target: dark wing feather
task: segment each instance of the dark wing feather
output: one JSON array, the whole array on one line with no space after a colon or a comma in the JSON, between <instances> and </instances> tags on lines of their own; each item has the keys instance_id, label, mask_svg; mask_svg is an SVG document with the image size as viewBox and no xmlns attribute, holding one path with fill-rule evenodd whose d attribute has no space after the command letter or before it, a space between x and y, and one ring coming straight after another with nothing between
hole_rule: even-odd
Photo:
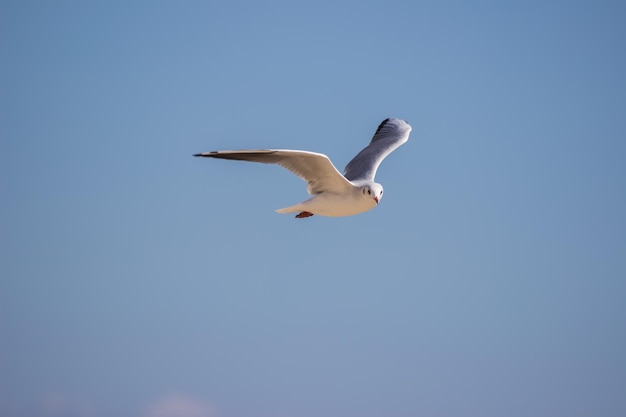
<instances>
[{"instance_id":1,"label":"dark wing feather","mask_svg":"<svg viewBox=\"0 0 626 417\"><path fill-rule=\"evenodd\" d=\"M369 145L357 154L347 165L344 171L347 179L351 181L356 180L361 180L374 181L377 169L384 158L407 141L412 128L408 123L401 119L389 118L383 121L377 129Z\"/></svg>"}]
</instances>

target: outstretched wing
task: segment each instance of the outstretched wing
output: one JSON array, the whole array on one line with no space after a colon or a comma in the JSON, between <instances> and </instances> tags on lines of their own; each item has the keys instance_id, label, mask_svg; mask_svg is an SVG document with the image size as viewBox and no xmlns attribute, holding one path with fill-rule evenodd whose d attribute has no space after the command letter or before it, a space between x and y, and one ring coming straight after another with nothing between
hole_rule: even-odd
<instances>
[{"instance_id":1,"label":"outstretched wing","mask_svg":"<svg viewBox=\"0 0 626 417\"><path fill-rule=\"evenodd\" d=\"M295 150L283 150L275 149L273 150L237 150L219 151L195 154L194 156L247 161L280 165L298 176L308 183L307 191L311 194L315 194L323 192L343 192L352 187L350 183L334 166L326 155L312 152Z\"/></svg>"},{"instance_id":2,"label":"outstretched wing","mask_svg":"<svg viewBox=\"0 0 626 417\"><path fill-rule=\"evenodd\" d=\"M377 169L384 158L397 148L406 142L412 129L410 125L403 120L394 118L388 118L383 121L377 129L369 145L357 154L347 165L345 169L345 176L349 181L360 180L374 181Z\"/></svg>"}]
</instances>

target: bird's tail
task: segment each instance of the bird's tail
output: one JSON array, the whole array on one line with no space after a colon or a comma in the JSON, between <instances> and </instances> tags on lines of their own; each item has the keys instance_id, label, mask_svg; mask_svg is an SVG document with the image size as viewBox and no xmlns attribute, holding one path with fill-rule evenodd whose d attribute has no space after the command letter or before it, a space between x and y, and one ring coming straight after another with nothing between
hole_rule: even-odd
<instances>
[{"instance_id":1,"label":"bird's tail","mask_svg":"<svg viewBox=\"0 0 626 417\"><path fill-rule=\"evenodd\" d=\"M298 204L291 206L275 210L277 213L284 214L299 212L303 210L302 203L298 203Z\"/></svg>"}]
</instances>

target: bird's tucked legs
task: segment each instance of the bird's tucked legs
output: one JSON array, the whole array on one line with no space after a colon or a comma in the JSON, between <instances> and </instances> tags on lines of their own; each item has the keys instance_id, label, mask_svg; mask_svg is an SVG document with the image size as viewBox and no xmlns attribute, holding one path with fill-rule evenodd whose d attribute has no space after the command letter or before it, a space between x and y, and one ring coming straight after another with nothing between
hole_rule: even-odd
<instances>
[{"instance_id":1,"label":"bird's tucked legs","mask_svg":"<svg viewBox=\"0 0 626 417\"><path fill-rule=\"evenodd\" d=\"M313 216L313 213L312 213L305 211L303 211L301 212L294 217L297 218L305 218Z\"/></svg>"}]
</instances>

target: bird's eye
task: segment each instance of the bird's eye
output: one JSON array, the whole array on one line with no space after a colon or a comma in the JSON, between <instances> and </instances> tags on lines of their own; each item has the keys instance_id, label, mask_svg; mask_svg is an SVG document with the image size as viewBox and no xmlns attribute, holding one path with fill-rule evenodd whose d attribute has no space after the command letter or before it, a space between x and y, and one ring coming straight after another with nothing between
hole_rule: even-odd
<instances>
[{"instance_id":1,"label":"bird's eye","mask_svg":"<svg viewBox=\"0 0 626 417\"><path fill-rule=\"evenodd\" d=\"M367 191L369 196L370 194L371 196L371 190L368 189Z\"/></svg>"}]
</instances>

